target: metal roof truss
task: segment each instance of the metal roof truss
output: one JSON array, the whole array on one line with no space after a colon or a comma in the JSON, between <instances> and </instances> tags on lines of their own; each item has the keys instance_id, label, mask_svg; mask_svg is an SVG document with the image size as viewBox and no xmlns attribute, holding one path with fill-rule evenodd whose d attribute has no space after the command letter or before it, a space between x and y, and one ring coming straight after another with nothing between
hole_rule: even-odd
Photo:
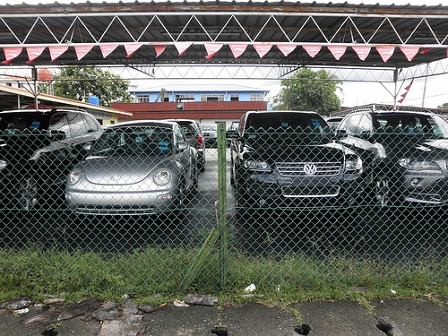
<instances>
[{"instance_id":1,"label":"metal roof truss","mask_svg":"<svg viewBox=\"0 0 448 336\"><path fill-rule=\"evenodd\" d=\"M325 6L266 6L259 10L248 11L243 7L239 10L219 10L230 6L206 6L196 11L186 10L185 6L174 6L172 11L150 10L138 3L120 8L86 4L82 7L67 7L56 3L49 7L36 6L34 11L25 11L19 7L1 6L0 23L0 47L5 51L12 48L24 48L16 56L2 62L13 67L32 65L38 67L46 66L93 65L104 67L126 66L129 78L134 79L143 73L143 78L172 79L201 78L258 79L280 79L303 67L325 68L342 80L365 81L392 81L402 79L447 73L448 7L438 6L432 9L425 6L394 6L392 11L390 7L357 5ZM56 57L50 52L62 47L67 49ZM361 46L369 52L361 57L356 48ZM30 55L31 50L43 50L37 56ZM388 52L379 50L384 46L389 47ZM319 52L310 54L311 48ZM239 55L235 50L243 50ZM84 47L84 53L78 53Z\"/></svg>"}]
</instances>

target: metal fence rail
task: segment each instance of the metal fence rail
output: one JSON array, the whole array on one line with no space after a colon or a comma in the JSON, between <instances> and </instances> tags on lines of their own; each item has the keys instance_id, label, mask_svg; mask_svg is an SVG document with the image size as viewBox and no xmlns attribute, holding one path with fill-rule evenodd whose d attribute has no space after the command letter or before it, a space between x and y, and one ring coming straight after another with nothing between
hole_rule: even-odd
<instances>
[{"instance_id":1,"label":"metal fence rail","mask_svg":"<svg viewBox=\"0 0 448 336\"><path fill-rule=\"evenodd\" d=\"M112 216L76 214L66 206L63 188L54 189L42 207L25 210L19 198L24 196L23 185L17 175L12 195L17 198L2 202L0 225L0 271L3 275L20 272L38 282L40 272L53 270L58 277L58 270L83 276L83 286L120 279L122 286L118 291L169 291L181 288L208 289L242 287L255 281L259 287L274 288L279 285L292 289L318 283L330 282L347 272L353 276L353 281L391 270L387 276L401 278L418 271L428 271L428 282L446 278L448 242L445 205L396 203L384 206L376 203L366 187L363 196L342 205L314 203L307 198L295 198L299 205L291 204L287 207L259 207L259 201L255 194L245 194L245 202L240 202L237 187L231 185L231 150L226 142L224 125L219 124L218 147L206 149L206 170L198 176L198 190L186 201L183 216L176 212L163 215ZM79 262L80 268L64 269L64 255ZM104 275L100 270L107 265L108 270L113 268L114 274ZM35 268L36 259L47 266L45 270Z\"/></svg>"}]
</instances>

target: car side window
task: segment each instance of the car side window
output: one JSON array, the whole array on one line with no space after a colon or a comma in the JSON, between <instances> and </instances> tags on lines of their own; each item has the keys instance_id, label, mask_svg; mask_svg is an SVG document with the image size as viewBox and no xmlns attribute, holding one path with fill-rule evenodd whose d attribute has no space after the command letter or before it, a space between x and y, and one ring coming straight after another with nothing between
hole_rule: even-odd
<instances>
[{"instance_id":1,"label":"car side window","mask_svg":"<svg viewBox=\"0 0 448 336\"><path fill-rule=\"evenodd\" d=\"M85 135L87 132L87 126L84 118L82 114L76 113L72 113L74 114L67 114L71 116L69 122L72 134L73 137L77 137Z\"/></svg>"},{"instance_id":2,"label":"car side window","mask_svg":"<svg viewBox=\"0 0 448 336\"><path fill-rule=\"evenodd\" d=\"M360 136L361 135L367 135L365 134L371 135L372 129L372 121L369 115L364 114L362 116L358 126L357 134Z\"/></svg>"},{"instance_id":3,"label":"car side window","mask_svg":"<svg viewBox=\"0 0 448 336\"><path fill-rule=\"evenodd\" d=\"M244 128L245 130L245 126L246 120L244 115L243 117L241 117L239 122L238 129L239 135L243 134Z\"/></svg>"},{"instance_id":4,"label":"car side window","mask_svg":"<svg viewBox=\"0 0 448 336\"><path fill-rule=\"evenodd\" d=\"M88 115L84 115L84 116L86 123L87 127L87 131L88 133L93 132L97 132L98 130L98 123L94 121L93 117L91 117Z\"/></svg>"},{"instance_id":5,"label":"car side window","mask_svg":"<svg viewBox=\"0 0 448 336\"><path fill-rule=\"evenodd\" d=\"M73 137L72 136L69 124L69 118L67 114L68 113L55 113L50 121L49 130L53 131L64 132L66 137L67 138L65 139Z\"/></svg>"}]
</instances>

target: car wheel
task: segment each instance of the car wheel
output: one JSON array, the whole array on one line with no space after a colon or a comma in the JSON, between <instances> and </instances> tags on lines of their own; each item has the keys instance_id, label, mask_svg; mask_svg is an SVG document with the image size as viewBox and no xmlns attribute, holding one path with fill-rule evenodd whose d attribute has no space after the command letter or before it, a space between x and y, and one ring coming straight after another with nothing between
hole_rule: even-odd
<instances>
[{"instance_id":1,"label":"car wheel","mask_svg":"<svg viewBox=\"0 0 448 336\"><path fill-rule=\"evenodd\" d=\"M234 166L233 162L231 162L230 171L230 184L235 190L236 188L236 183Z\"/></svg>"},{"instance_id":2,"label":"car wheel","mask_svg":"<svg viewBox=\"0 0 448 336\"><path fill-rule=\"evenodd\" d=\"M29 177L22 180L20 184L19 196L19 200L20 206L22 210L30 210L37 204L38 190L38 183L33 177Z\"/></svg>"},{"instance_id":3,"label":"car wheel","mask_svg":"<svg viewBox=\"0 0 448 336\"><path fill-rule=\"evenodd\" d=\"M390 205L391 197L391 183L389 179L384 175L380 175L375 181L374 189L374 193L375 203L381 207L385 207L389 205Z\"/></svg>"},{"instance_id":4,"label":"car wheel","mask_svg":"<svg viewBox=\"0 0 448 336\"><path fill-rule=\"evenodd\" d=\"M205 170L205 160L202 160L198 161L197 167L197 171L200 173L203 173Z\"/></svg>"},{"instance_id":5,"label":"car wheel","mask_svg":"<svg viewBox=\"0 0 448 336\"><path fill-rule=\"evenodd\" d=\"M175 208L173 212L171 217L176 218L180 218L184 216L185 210L185 206L187 197L186 196L186 192L185 183L182 182L179 187L178 193L176 199Z\"/></svg>"}]
</instances>

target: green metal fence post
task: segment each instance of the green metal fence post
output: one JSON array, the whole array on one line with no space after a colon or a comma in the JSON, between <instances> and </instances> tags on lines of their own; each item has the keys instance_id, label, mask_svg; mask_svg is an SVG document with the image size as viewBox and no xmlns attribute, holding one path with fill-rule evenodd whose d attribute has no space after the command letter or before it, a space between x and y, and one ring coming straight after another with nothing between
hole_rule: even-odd
<instances>
[{"instance_id":1,"label":"green metal fence post","mask_svg":"<svg viewBox=\"0 0 448 336\"><path fill-rule=\"evenodd\" d=\"M217 138L218 166L218 191L217 214L217 219L220 243L219 259L221 263L221 282L220 287L224 289L226 277L226 262L228 246L227 235L227 211L226 166L226 123L221 121L217 122Z\"/></svg>"}]
</instances>

